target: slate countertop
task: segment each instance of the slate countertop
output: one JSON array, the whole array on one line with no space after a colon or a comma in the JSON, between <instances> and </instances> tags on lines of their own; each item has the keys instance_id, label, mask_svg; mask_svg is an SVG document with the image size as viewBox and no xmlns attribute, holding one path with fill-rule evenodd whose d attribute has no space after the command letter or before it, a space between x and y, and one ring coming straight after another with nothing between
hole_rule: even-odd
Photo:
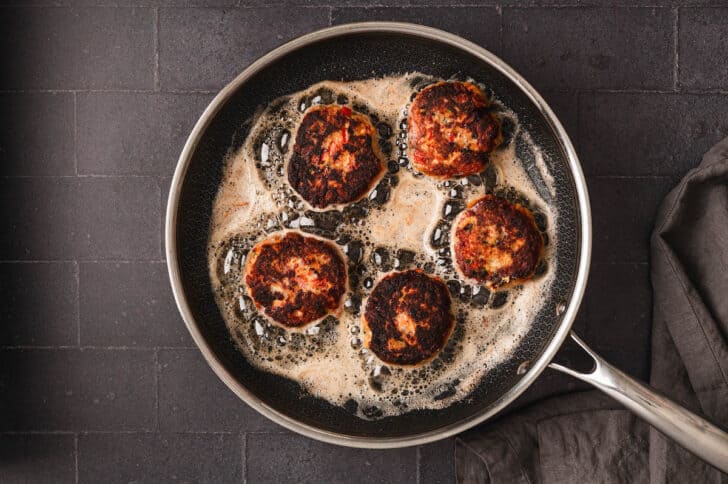
<instances>
[{"instance_id":1,"label":"slate countertop","mask_svg":"<svg viewBox=\"0 0 728 484\"><path fill-rule=\"evenodd\" d=\"M410 7L358 6L398 2L209 0L3 0L0 9L0 114L0 208L4 224L0 250L0 482L155 482L171 480L229 482L450 482L454 479L452 439L423 447L384 451L364 451L326 445L286 432L249 409L219 382L192 344L171 297L163 253L163 220L168 186L181 147L194 122L217 90L257 57L292 37L329 25L364 20L398 20L426 24L462 35L499 55L544 94L576 144L589 184L594 220L594 253L590 282L576 329L597 351L634 376L647 379L651 312L648 241L657 204L685 171L696 165L707 148L728 134L728 8L713 8L710 1L637 0L646 7L613 7L609 0L522 2L512 0L472 7L473 0L413 0ZM547 371L518 404L581 386Z\"/></svg>"}]
</instances>

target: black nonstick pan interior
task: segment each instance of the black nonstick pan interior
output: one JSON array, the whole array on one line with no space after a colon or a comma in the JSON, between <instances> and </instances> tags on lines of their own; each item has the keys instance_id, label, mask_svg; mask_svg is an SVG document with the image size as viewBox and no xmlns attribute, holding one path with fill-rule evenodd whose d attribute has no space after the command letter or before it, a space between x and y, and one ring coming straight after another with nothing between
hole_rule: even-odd
<instances>
[{"instance_id":1,"label":"black nonstick pan interior","mask_svg":"<svg viewBox=\"0 0 728 484\"><path fill-rule=\"evenodd\" d=\"M178 181L179 196L172 236L176 242L176 261L181 281L181 290L193 322L199 332L198 342L227 373L270 411L323 431L346 436L385 438L407 437L474 420L506 397L509 401L516 397L511 390L523 376L516 371L523 362L534 362L552 342L557 330L562 326L562 315L558 309L571 301L580 262L582 224L566 141L540 108L516 82L468 50L449 43L403 31L344 31L334 37L311 42L294 49L263 67L235 89L213 117L201 134ZM558 270L552 292L529 332L508 361L492 370L470 397L441 411L415 411L401 416L369 421L362 420L350 411L309 396L296 383L255 369L235 347L213 297L207 266L207 240L212 205L223 171L223 159L230 150L236 150L247 138L246 123L257 108L284 94L292 93L324 80L353 80L410 72L418 71L438 77L469 76L489 86L500 100L517 114L522 126L541 149L556 188L556 196L547 201L557 207L559 241L552 270ZM520 157L528 163L529 153L523 152Z\"/></svg>"}]
</instances>

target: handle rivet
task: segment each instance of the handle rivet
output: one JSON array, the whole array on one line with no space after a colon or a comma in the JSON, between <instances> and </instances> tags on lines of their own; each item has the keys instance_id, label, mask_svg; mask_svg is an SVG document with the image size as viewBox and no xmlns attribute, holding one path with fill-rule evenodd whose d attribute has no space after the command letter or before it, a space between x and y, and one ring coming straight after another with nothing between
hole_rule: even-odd
<instances>
[{"instance_id":1,"label":"handle rivet","mask_svg":"<svg viewBox=\"0 0 728 484\"><path fill-rule=\"evenodd\" d=\"M530 368L531 361L529 360L525 360L527 361L522 362L517 369L517 375L522 375L526 373Z\"/></svg>"},{"instance_id":2,"label":"handle rivet","mask_svg":"<svg viewBox=\"0 0 728 484\"><path fill-rule=\"evenodd\" d=\"M558 302L555 309L557 317L561 315L565 312L566 308L566 302L562 300Z\"/></svg>"}]
</instances>

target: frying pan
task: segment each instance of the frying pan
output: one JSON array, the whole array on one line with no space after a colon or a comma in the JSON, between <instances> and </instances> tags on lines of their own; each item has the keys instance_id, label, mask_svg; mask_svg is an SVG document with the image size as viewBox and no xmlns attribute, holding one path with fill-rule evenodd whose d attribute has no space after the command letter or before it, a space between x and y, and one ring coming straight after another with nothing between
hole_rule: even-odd
<instances>
[{"instance_id":1,"label":"frying pan","mask_svg":"<svg viewBox=\"0 0 728 484\"><path fill-rule=\"evenodd\" d=\"M577 155L562 125L538 93L516 72L490 52L459 37L435 29L404 23L375 22L338 26L305 35L278 48L253 63L219 93L203 113L185 144L171 185L166 222L166 254L174 296L191 335L214 371L242 400L278 424L312 438L340 445L371 448L388 448L422 444L454 435L488 419L518 397L548 366L595 385L686 448L728 473L728 434L617 370L593 352L570 330L585 289L591 253L591 220L587 190ZM350 411L307 394L296 382L255 369L237 350L214 299L207 267L207 242L212 206L223 172L223 158L243 144L249 127L245 123L256 109L285 94L290 94L323 80L355 80L416 71L443 78L465 74L490 87L504 104L513 110L542 153L556 189L546 202L554 205L559 214L555 227L560 237L554 254L556 275L552 291L529 330L507 360L490 370L469 397L441 410L419 410L378 420L362 420ZM550 362L565 339L569 336L591 356L594 364L591 371L583 372ZM519 153L527 165L530 153Z\"/></svg>"}]
</instances>

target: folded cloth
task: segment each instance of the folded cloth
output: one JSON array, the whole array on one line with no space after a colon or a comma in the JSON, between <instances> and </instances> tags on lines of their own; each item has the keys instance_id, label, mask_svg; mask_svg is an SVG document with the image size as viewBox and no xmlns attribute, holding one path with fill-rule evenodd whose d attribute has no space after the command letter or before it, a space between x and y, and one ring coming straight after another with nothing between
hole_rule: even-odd
<instances>
[{"instance_id":1,"label":"folded cloth","mask_svg":"<svg viewBox=\"0 0 728 484\"><path fill-rule=\"evenodd\" d=\"M708 152L699 166L689 172L670 193L659 208L651 241L651 274L653 290L653 317L650 384L665 394L724 428L728 428L728 141L727 137ZM456 474L459 482L490 483L627 483L640 482L663 483L728 483L728 476L700 460L597 391L593 390L551 398L463 434L456 440Z\"/></svg>"}]
</instances>

